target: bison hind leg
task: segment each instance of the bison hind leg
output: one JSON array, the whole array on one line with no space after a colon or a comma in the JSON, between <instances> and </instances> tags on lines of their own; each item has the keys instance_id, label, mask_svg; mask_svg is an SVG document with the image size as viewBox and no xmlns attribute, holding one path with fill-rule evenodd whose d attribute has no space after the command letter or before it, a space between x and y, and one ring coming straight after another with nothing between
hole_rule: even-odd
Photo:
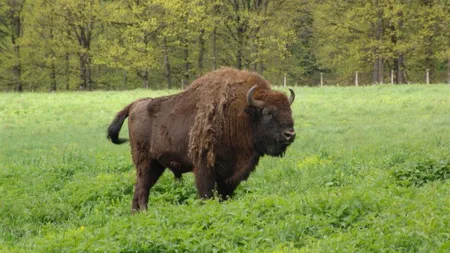
<instances>
[{"instance_id":1,"label":"bison hind leg","mask_svg":"<svg viewBox=\"0 0 450 253\"><path fill-rule=\"evenodd\" d=\"M139 207L139 202L138 191L139 187L137 181L135 184L133 197L132 202L132 206L131 210L132 214L136 213L140 208Z\"/></svg>"},{"instance_id":2,"label":"bison hind leg","mask_svg":"<svg viewBox=\"0 0 450 253\"><path fill-rule=\"evenodd\" d=\"M150 190L154 185L163 173L166 168L160 164L155 160L150 161L142 162L137 166L137 177L132 205L132 212L143 210L147 210L149 194Z\"/></svg>"}]
</instances>

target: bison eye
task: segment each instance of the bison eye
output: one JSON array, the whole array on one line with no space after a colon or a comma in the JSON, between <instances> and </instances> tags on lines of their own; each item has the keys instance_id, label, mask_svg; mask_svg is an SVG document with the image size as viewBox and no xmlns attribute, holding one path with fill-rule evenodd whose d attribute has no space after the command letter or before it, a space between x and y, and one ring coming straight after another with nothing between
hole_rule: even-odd
<instances>
[{"instance_id":1,"label":"bison eye","mask_svg":"<svg viewBox=\"0 0 450 253\"><path fill-rule=\"evenodd\" d=\"M269 114L265 115L264 114L264 118L267 120L271 120L273 117L273 115Z\"/></svg>"},{"instance_id":2,"label":"bison eye","mask_svg":"<svg viewBox=\"0 0 450 253\"><path fill-rule=\"evenodd\" d=\"M264 110L263 108L262 114L264 119L266 120L270 120L272 119L274 115L274 111L266 108Z\"/></svg>"},{"instance_id":3,"label":"bison eye","mask_svg":"<svg viewBox=\"0 0 450 253\"><path fill-rule=\"evenodd\" d=\"M262 111L262 113L264 116L269 115L273 114L272 113L272 110L268 109L269 108L264 108Z\"/></svg>"},{"instance_id":4,"label":"bison eye","mask_svg":"<svg viewBox=\"0 0 450 253\"><path fill-rule=\"evenodd\" d=\"M278 112L277 108L273 107L267 107L262 110L262 114L265 119L271 119L277 117L278 113Z\"/></svg>"}]
</instances>

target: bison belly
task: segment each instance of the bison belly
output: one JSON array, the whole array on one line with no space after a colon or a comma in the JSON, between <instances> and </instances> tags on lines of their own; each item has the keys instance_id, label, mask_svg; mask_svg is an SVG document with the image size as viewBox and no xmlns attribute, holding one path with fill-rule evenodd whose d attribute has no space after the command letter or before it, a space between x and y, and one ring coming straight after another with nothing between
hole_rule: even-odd
<instances>
[{"instance_id":1,"label":"bison belly","mask_svg":"<svg viewBox=\"0 0 450 253\"><path fill-rule=\"evenodd\" d=\"M169 152L162 154L162 155L158 160L163 166L169 168L174 174L177 178L181 177L181 174L194 171L193 170L193 164L185 157L177 153L174 153Z\"/></svg>"},{"instance_id":2,"label":"bison belly","mask_svg":"<svg viewBox=\"0 0 450 253\"><path fill-rule=\"evenodd\" d=\"M189 132L193 124L195 116L195 110L193 105L182 105L174 96L163 100L155 99L139 102L134 105L130 112L129 121L130 140L133 151L133 155L142 156L150 160L155 160L164 167L172 170L175 175L192 171L193 167L192 163L188 157ZM193 108L190 112L189 107Z\"/></svg>"}]
</instances>

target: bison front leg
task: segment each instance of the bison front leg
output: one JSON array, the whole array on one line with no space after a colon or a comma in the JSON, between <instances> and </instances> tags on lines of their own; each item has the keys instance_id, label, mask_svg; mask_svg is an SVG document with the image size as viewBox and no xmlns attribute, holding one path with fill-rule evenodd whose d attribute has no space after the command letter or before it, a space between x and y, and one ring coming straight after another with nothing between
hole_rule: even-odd
<instances>
[{"instance_id":1,"label":"bison front leg","mask_svg":"<svg viewBox=\"0 0 450 253\"><path fill-rule=\"evenodd\" d=\"M213 192L215 185L215 175L212 169L204 167L205 166L195 167L194 172L197 190L200 198L204 199L208 199L213 197Z\"/></svg>"},{"instance_id":2,"label":"bison front leg","mask_svg":"<svg viewBox=\"0 0 450 253\"><path fill-rule=\"evenodd\" d=\"M174 172L174 178L175 182L180 183L183 181L182 174L181 172Z\"/></svg>"},{"instance_id":3,"label":"bison front leg","mask_svg":"<svg viewBox=\"0 0 450 253\"><path fill-rule=\"evenodd\" d=\"M224 180L218 180L217 185L217 190L221 200L226 200L232 197L235 190L239 184L241 182L227 182Z\"/></svg>"},{"instance_id":4,"label":"bison front leg","mask_svg":"<svg viewBox=\"0 0 450 253\"><path fill-rule=\"evenodd\" d=\"M150 190L157 181L164 171L165 167L161 166L157 161L153 160L149 162L141 163L137 168L137 181L135 186L135 190L132 205L132 211L147 210L149 194Z\"/></svg>"}]
</instances>

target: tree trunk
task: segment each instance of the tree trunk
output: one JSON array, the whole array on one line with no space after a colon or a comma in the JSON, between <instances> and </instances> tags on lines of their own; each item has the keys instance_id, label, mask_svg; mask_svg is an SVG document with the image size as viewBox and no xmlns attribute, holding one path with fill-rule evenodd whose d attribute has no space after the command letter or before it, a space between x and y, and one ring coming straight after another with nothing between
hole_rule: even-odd
<instances>
[{"instance_id":1,"label":"tree trunk","mask_svg":"<svg viewBox=\"0 0 450 253\"><path fill-rule=\"evenodd\" d=\"M65 82L66 90L69 91L70 89L70 53L67 51L66 50L64 58L65 62L65 70L64 68L65 74ZM70 28L66 28L66 31L65 31L67 38L70 38L71 36L71 32Z\"/></svg>"},{"instance_id":2,"label":"tree trunk","mask_svg":"<svg viewBox=\"0 0 450 253\"><path fill-rule=\"evenodd\" d=\"M53 92L57 90L56 74L56 70L55 61L56 60L52 59L51 64L51 70L50 75L51 83L50 92Z\"/></svg>"},{"instance_id":3,"label":"tree trunk","mask_svg":"<svg viewBox=\"0 0 450 253\"><path fill-rule=\"evenodd\" d=\"M397 60L398 65L396 66L397 68L397 84L401 84L405 83L404 76L404 56L403 52L399 54L398 61ZM398 29L400 29L400 32L403 32L403 14L401 11L399 14ZM400 36L399 40L402 40L404 36Z\"/></svg>"},{"instance_id":4,"label":"tree trunk","mask_svg":"<svg viewBox=\"0 0 450 253\"><path fill-rule=\"evenodd\" d=\"M378 82L381 84L385 83L384 82L384 62L382 58L378 58Z\"/></svg>"},{"instance_id":5,"label":"tree trunk","mask_svg":"<svg viewBox=\"0 0 450 253\"><path fill-rule=\"evenodd\" d=\"M404 82L404 71L403 73L404 58L403 54L400 54L399 57L394 60L394 67L396 74L396 84L403 84Z\"/></svg>"},{"instance_id":6,"label":"tree trunk","mask_svg":"<svg viewBox=\"0 0 450 253\"><path fill-rule=\"evenodd\" d=\"M374 57L375 55L374 64L372 78L372 82L376 84L377 83L383 83L383 59L381 58L379 48L374 48ZM377 13L378 18L374 25L374 39L378 41L380 41L382 37L383 29L382 13L380 9L381 7L378 6L378 2L377 0L375 4L378 11L378 15Z\"/></svg>"},{"instance_id":7,"label":"tree trunk","mask_svg":"<svg viewBox=\"0 0 450 253\"><path fill-rule=\"evenodd\" d=\"M238 69L242 69L243 65L243 48L244 40L243 35L244 37L243 31L242 29L238 29L238 36L237 34L238 39L237 56L236 54L237 59L236 68Z\"/></svg>"},{"instance_id":8,"label":"tree trunk","mask_svg":"<svg viewBox=\"0 0 450 253\"><path fill-rule=\"evenodd\" d=\"M183 39L182 37L183 49L183 55L184 69L184 73L183 75L186 82L189 82L189 76L190 78L189 71L189 67L190 69L189 62L189 47L187 35L188 27L188 15L186 14L184 18L184 31L185 31Z\"/></svg>"},{"instance_id":9,"label":"tree trunk","mask_svg":"<svg viewBox=\"0 0 450 253\"><path fill-rule=\"evenodd\" d=\"M128 78L127 77L127 72L128 71L124 70L123 75L122 86L122 90L126 90L127 82Z\"/></svg>"},{"instance_id":10,"label":"tree trunk","mask_svg":"<svg viewBox=\"0 0 450 253\"><path fill-rule=\"evenodd\" d=\"M69 74L70 66L70 55L71 54L67 53L65 55L65 78L66 90L68 91L70 88L70 72Z\"/></svg>"},{"instance_id":11,"label":"tree trunk","mask_svg":"<svg viewBox=\"0 0 450 253\"><path fill-rule=\"evenodd\" d=\"M86 70L86 66L85 53L81 53L79 54L80 68L80 83L79 87L81 90L85 90L87 87Z\"/></svg>"},{"instance_id":12,"label":"tree trunk","mask_svg":"<svg viewBox=\"0 0 450 253\"><path fill-rule=\"evenodd\" d=\"M92 37L92 32L94 25L92 18L87 25L83 26L77 25L69 21L69 25L70 24L77 37L79 44L82 48L82 52L78 52L80 64L80 89L84 90L85 89L92 90L93 88L91 65L90 45Z\"/></svg>"},{"instance_id":13,"label":"tree trunk","mask_svg":"<svg viewBox=\"0 0 450 253\"><path fill-rule=\"evenodd\" d=\"M184 69L184 75L183 75L186 81L190 80L189 79L189 60L188 58L189 54L189 50L188 46L187 41L184 41L183 55Z\"/></svg>"},{"instance_id":14,"label":"tree trunk","mask_svg":"<svg viewBox=\"0 0 450 253\"><path fill-rule=\"evenodd\" d=\"M243 65L243 55L244 39L244 35L245 29L241 21L241 17L239 12L240 10L240 4L239 6L240 1L234 1L234 9L236 17L235 24L236 22L237 30L236 39L238 44L236 50L237 50L236 59L236 68L238 69L242 69Z\"/></svg>"},{"instance_id":15,"label":"tree trunk","mask_svg":"<svg viewBox=\"0 0 450 253\"><path fill-rule=\"evenodd\" d=\"M89 54L87 54L87 65L86 72L87 70L86 77L88 86L88 90L91 91L93 90L92 73L91 68L92 67L91 63L91 59Z\"/></svg>"},{"instance_id":16,"label":"tree trunk","mask_svg":"<svg viewBox=\"0 0 450 253\"><path fill-rule=\"evenodd\" d=\"M143 88L148 89L149 87L149 72L147 69L144 71L143 78Z\"/></svg>"},{"instance_id":17,"label":"tree trunk","mask_svg":"<svg viewBox=\"0 0 450 253\"><path fill-rule=\"evenodd\" d=\"M204 68L203 64L205 48L205 43L204 36L205 30L202 28L201 28L198 40L199 46L198 66L198 72L197 76L201 76L203 73L203 68Z\"/></svg>"},{"instance_id":18,"label":"tree trunk","mask_svg":"<svg viewBox=\"0 0 450 253\"><path fill-rule=\"evenodd\" d=\"M165 73L165 77L167 85L167 88L170 89L172 88L171 81L171 70L169 58L168 51L167 39L165 35L163 38L163 47L164 59Z\"/></svg>"},{"instance_id":19,"label":"tree trunk","mask_svg":"<svg viewBox=\"0 0 450 253\"><path fill-rule=\"evenodd\" d=\"M13 29L11 37L15 55L16 59L16 61L13 66L12 68L14 79L15 90L19 92L23 92L23 87L21 75L22 75L22 70L20 50L20 46L18 43L17 39L21 37L21 28L22 30L21 23L21 13L23 5L23 2L21 6L20 3L15 3L18 5L13 7L15 9L12 15L11 19L12 29Z\"/></svg>"},{"instance_id":20,"label":"tree trunk","mask_svg":"<svg viewBox=\"0 0 450 253\"><path fill-rule=\"evenodd\" d=\"M261 24L257 26L255 30L256 52L256 56L255 71L259 73L261 75L263 75L264 68L263 63L263 58L262 53L264 48L264 44L260 42L260 27L263 26L267 26L267 20L265 20ZM255 9L258 10L258 15L267 16L267 10L269 1L268 0L262 1L264 0L260 0L254 2Z\"/></svg>"},{"instance_id":21,"label":"tree trunk","mask_svg":"<svg viewBox=\"0 0 450 253\"><path fill-rule=\"evenodd\" d=\"M374 62L372 78L374 84L383 84L384 80L384 63L382 58L381 57L377 57Z\"/></svg>"},{"instance_id":22,"label":"tree trunk","mask_svg":"<svg viewBox=\"0 0 450 253\"><path fill-rule=\"evenodd\" d=\"M378 77L379 67L379 63L378 59L375 59L373 66L372 75L372 82L373 84L377 84L378 82Z\"/></svg>"},{"instance_id":23,"label":"tree trunk","mask_svg":"<svg viewBox=\"0 0 450 253\"><path fill-rule=\"evenodd\" d=\"M260 37L259 35L260 29L258 26L255 30L255 42L256 44L254 45L255 57L254 71L255 71L261 75L263 75L263 64L261 52L263 51L262 44L260 46Z\"/></svg>"},{"instance_id":24,"label":"tree trunk","mask_svg":"<svg viewBox=\"0 0 450 253\"><path fill-rule=\"evenodd\" d=\"M21 78L22 68L21 70L21 65L22 64L18 63L13 66L13 73L14 77L15 89L17 92L21 92L23 91L23 87ZM20 62L20 58L16 59Z\"/></svg>"},{"instance_id":25,"label":"tree trunk","mask_svg":"<svg viewBox=\"0 0 450 253\"><path fill-rule=\"evenodd\" d=\"M80 53L80 58L79 56L80 62L80 89L83 90L87 89L87 90L91 91L93 88L93 83L91 77L91 61L88 53Z\"/></svg>"},{"instance_id":26,"label":"tree trunk","mask_svg":"<svg viewBox=\"0 0 450 253\"><path fill-rule=\"evenodd\" d=\"M436 68L434 60L433 62L434 48L434 35L438 33L438 31L437 22L433 22L431 21L434 19L428 19L431 15L427 15L425 22L428 23L432 22L432 27L429 27L430 30L425 37L425 47L426 45L425 54L425 68L429 69L429 80L433 80L434 72L435 68ZM423 0L424 8L429 9L433 8L434 3L432 2L434 1L427 0ZM428 9L425 11L429 13Z\"/></svg>"},{"instance_id":27,"label":"tree trunk","mask_svg":"<svg viewBox=\"0 0 450 253\"><path fill-rule=\"evenodd\" d=\"M448 58L448 70L447 81L449 85L450 83L450 55Z\"/></svg>"},{"instance_id":28,"label":"tree trunk","mask_svg":"<svg viewBox=\"0 0 450 253\"><path fill-rule=\"evenodd\" d=\"M396 23L391 23L390 27L391 31L391 40L395 47L396 47L399 42L402 42L403 38L403 12L401 11L397 11L398 22ZM393 66L395 73L395 82L396 84L400 84L404 83L404 73L403 69L404 63L404 55L402 51L398 51L400 52L395 52L397 56L398 57L394 58ZM393 7L391 4L391 9L389 10L393 11Z\"/></svg>"},{"instance_id":29,"label":"tree trunk","mask_svg":"<svg viewBox=\"0 0 450 253\"><path fill-rule=\"evenodd\" d=\"M82 27L78 36L79 42L83 49L83 52L79 53L80 57L80 80L81 82L80 89L85 89L92 90L92 86L91 63L90 50L91 34L90 27L86 28L87 27Z\"/></svg>"},{"instance_id":30,"label":"tree trunk","mask_svg":"<svg viewBox=\"0 0 450 253\"><path fill-rule=\"evenodd\" d=\"M213 59L212 63L213 67L213 70L216 70L217 68L217 50L216 43L217 31L217 27L214 27L213 31L212 32L212 49Z\"/></svg>"}]
</instances>

